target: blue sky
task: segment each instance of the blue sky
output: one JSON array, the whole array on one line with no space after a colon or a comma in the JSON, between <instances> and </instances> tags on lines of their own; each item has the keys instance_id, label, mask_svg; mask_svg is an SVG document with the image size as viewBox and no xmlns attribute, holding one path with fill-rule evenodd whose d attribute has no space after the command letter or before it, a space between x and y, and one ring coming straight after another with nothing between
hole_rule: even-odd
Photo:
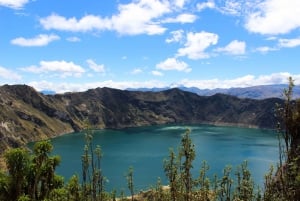
<instances>
[{"instance_id":1,"label":"blue sky","mask_svg":"<svg viewBox=\"0 0 300 201\"><path fill-rule=\"evenodd\" d=\"M286 83L289 76L294 77L296 85L300 83L300 64L299 60L300 52L300 0L294 0L178 0L63 0L59 1L47 0L0 0L0 85L7 84L26 84L34 87L38 90L53 90L60 93L68 91L83 91L90 88L103 87L124 88L180 86L195 87L204 89L253 86L257 85Z\"/></svg>"}]
</instances>

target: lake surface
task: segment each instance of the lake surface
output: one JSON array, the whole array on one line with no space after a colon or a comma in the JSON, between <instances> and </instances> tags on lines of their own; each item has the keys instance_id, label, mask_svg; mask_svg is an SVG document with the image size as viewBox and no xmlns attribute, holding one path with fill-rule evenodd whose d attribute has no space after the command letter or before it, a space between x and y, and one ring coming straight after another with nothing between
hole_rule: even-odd
<instances>
[{"instance_id":1,"label":"lake surface","mask_svg":"<svg viewBox=\"0 0 300 201\"><path fill-rule=\"evenodd\" d=\"M115 188L118 192L122 189L127 190L127 185L125 175L131 165L134 169L134 184L136 190L147 189L151 185L155 185L159 176L164 184L166 184L166 179L163 169L163 160L169 157L169 148L173 147L176 152L180 144L181 138L187 128L191 128L191 139L195 145L196 153L196 159L194 163L193 177L198 177L202 161L206 160L210 167L209 172L211 176L215 173L221 177L222 171L226 165L232 165L233 173L240 164L247 159L249 168L256 183L262 187L264 178L271 164L275 164L278 160L278 147L277 135L274 131L268 130L202 125L188 125L186 126L154 126L113 130L108 129L95 131L93 141L95 145L100 145L103 151L102 166L103 173L108 180L105 189L109 191ZM62 164L57 168L57 173L64 176L67 181L74 174L78 174L81 178L81 155L83 154L84 140L84 133L73 133L55 138L51 140L54 146L54 153L60 155L62 159Z\"/></svg>"}]
</instances>

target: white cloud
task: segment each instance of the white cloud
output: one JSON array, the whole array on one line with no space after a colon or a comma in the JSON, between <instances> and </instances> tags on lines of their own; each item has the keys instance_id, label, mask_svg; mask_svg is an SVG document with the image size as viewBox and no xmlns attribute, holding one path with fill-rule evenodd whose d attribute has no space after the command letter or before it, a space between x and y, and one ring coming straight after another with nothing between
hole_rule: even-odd
<instances>
[{"instance_id":1,"label":"white cloud","mask_svg":"<svg viewBox=\"0 0 300 201\"><path fill-rule=\"evenodd\" d=\"M210 1L198 3L196 6L198 11L201 11L208 8L211 9L215 8L216 6L214 1L212 0L208 0Z\"/></svg>"},{"instance_id":2,"label":"white cloud","mask_svg":"<svg viewBox=\"0 0 300 201\"><path fill-rule=\"evenodd\" d=\"M246 43L243 41L234 40L232 41L226 46L221 48L217 48L216 51L218 52L222 52L226 54L237 55L241 55L245 54L246 50Z\"/></svg>"},{"instance_id":3,"label":"white cloud","mask_svg":"<svg viewBox=\"0 0 300 201\"><path fill-rule=\"evenodd\" d=\"M16 81L21 80L22 77L18 74L8 69L1 66L0 67L0 75L1 79L6 80L14 80Z\"/></svg>"},{"instance_id":4,"label":"white cloud","mask_svg":"<svg viewBox=\"0 0 300 201\"><path fill-rule=\"evenodd\" d=\"M246 21L245 27L250 31L255 33L266 34L285 34L290 32L293 30L300 28L300 20L299 16L300 10L300 0L267 0L256 6L257 10L249 14Z\"/></svg>"},{"instance_id":5,"label":"white cloud","mask_svg":"<svg viewBox=\"0 0 300 201\"><path fill-rule=\"evenodd\" d=\"M89 67L90 68L94 71L98 73L104 73L105 71L105 66L103 64L99 64L101 65L95 63L92 59L88 59L86 62L88 63Z\"/></svg>"},{"instance_id":6,"label":"white cloud","mask_svg":"<svg viewBox=\"0 0 300 201\"><path fill-rule=\"evenodd\" d=\"M68 37L66 40L70 42L79 42L82 40L80 38L76 37Z\"/></svg>"},{"instance_id":7,"label":"white cloud","mask_svg":"<svg viewBox=\"0 0 300 201\"><path fill-rule=\"evenodd\" d=\"M95 88L100 87L107 87L119 89L136 88L151 88L155 87L162 88L168 86L164 83L159 81L153 80L149 80L142 82L127 81L121 82L117 82L110 80L106 80L108 81L98 82L94 82L81 84L69 83L71 82L63 83L55 83L47 81L40 81L38 82L36 81L28 83L29 85L33 87L39 91L46 90L51 90L57 92L55 93L75 92L86 91L86 90Z\"/></svg>"},{"instance_id":8,"label":"white cloud","mask_svg":"<svg viewBox=\"0 0 300 201\"><path fill-rule=\"evenodd\" d=\"M272 47L264 46L262 46L255 49L255 51L257 51L263 54L265 54L271 51L276 51L280 49Z\"/></svg>"},{"instance_id":9,"label":"white cloud","mask_svg":"<svg viewBox=\"0 0 300 201\"><path fill-rule=\"evenodd\" d=\"M160 17L167 13L171 13L171 7L168 1L151 0L140 0L127 4L122 4L118 6L119 14L112 16L111 21L114 30L121 34L130 35L145 34L150 35L161 34L165 32L166 28L162 27L156 20Z\"/></svg>"},{"instance_id":10,"label":"white cloud","mask_svg":"<svg viewBox=\"0 0 300 201\"><path fill-rule=\"evenodd\" d=\"M40 21L41 25L47 30L55 29L57 30L64 31L83 32L99 30L103 30L110 29L111 27L111 23L109 19L102 18L98 16L91 15L87 15L82 18L78 20L74 17L67 19L65 17L57 15L58 14L51 14L51 15L45 18L41 18Z\"/></svg>"},{"instance_id":11,"label":"white cloud","mask_svg":"<svg viewBox=\"0 0 300 201\"><path fill-rule=\"evenodd\" d=\"M245 10L250 10L248 9L252 7L253 4L248 1L234 0L217 1L211 0L207 0L209 1L198 3L196 6L198 11L200 11L200 12L206 9L213 9L223 14L227 15L240 16L244 11ZM251 0L253 1L255 0Z\"/></svg>"},{"instance_id":12,"label":"white cloud","mask_svg":"<svg viewBox=\"0 0 300 201\"><path fill-rule=\"evenodd\" d=\"M172 86L176 86L197 87L201 89L229 88L234 87L245 87L261 85L280 84L288 84L288 77L293 77L296 85L300 85L300 74L292 74L284 72L265 75L261 75L257 76L253 75L247 75L231 79L227 79L223 80L215 78L216 79L200 80L190 80L186 79L172 84L159 81L152 80L148 80L141 82L128 81L118 82L110 80L100 82L82 83L78 84L68 82L66 83L56 83L45 81L36 82L38 81L27 83L32 86L39 91L46 90L51 90L57 92L57 93L85 91L89 89L100 87L107 87L119 89L136 88L155 88L153 87L162 88ZM156 72L159 77L159 71L152 71L152 74L156 74Z\"/></svg>"},{"instance_id":13,"label":"white cloud","mask_svg":"<svg viewBox=\"0 0 300 201\"><path fill-rule=\"evenodd\" d=\"M276 73L268 75L259 75L261 76L248 75L232 79L222 80L218 79L202 80L183 80L178 83L178 85L183 85L187 87L197 87L200 89L208 89L223 88L242 87L246 87L262 85L281 84L288 84L288 79L291 75L295 81L295 84L300 84L300 74L291 74L286 72L282 72L280 73Z\"/></svg>"},{"instance_id":14,"label":"white cloud","mask_svg":"<svg viewBox=\"0 0 300 201\"><path fill-rule=\"evenodd\" d=\"M106 30L115 31L123 35L129 35L146 34L148 35L161 34L165 32L166 28L161 26L158 21L158 18L162 17L163 15L171 12L171 6L169 1L152 0L153 1L145 0L136 0L131 3L125 4L120 4L118 7L118 13L110 17L103 18L100 16L91 15L87 15L81 18L82 19L77 19L74 17L68 19L62 16L55 14L40 19L41 25L47 30L54 29L64 31L82 32L93 31L102 31ZM183 17L181 20L191 20Z\"/></svg>"},{"instance_id":15,"label":"white cloud","mask_svg":"<svg viewBox=\"0 0 300 201\"><path fill-rule=\"evenodd\" d=\"M213 45L217 44L218 40L218 35L213 33L203 31L201 32L195 33L191 32L187 33L186 42L184 45L185 47L178 50L177 56L186 56L191 59L198 59L209 58L210 56L209 54L205 52L206 49L212 45Z\"/></svg>"},{"instance_id":16,"label":"white cloud","mask_svg":"<svg viewBox=\"0 0 300 201\"><path fill-rule=\"evenodd\" d=\"M0 6L8 7L14 9L20 9L24 7L25 5L25 4L29 3L29 0L0 0Z\"/></svg>"},{"instance_id":17,"label":"white cloud","mask_svg":"<svg viewBox=\"0 0 300 201\"><path fill-rule=\"evenodd\" d=\"M188 0L175 0L174 3L175 6L179 8L183 8L185 4Z\"/></svg>"},{"instance_id":18,"label":"white cloud","mask_svg":"<svg viewBox=\"0 0 300 201\"><path fill-rule=\"evenodd\" d=\"M263 54L265 54L271 51L277 51L281 49L282 48L292 48L300 46L300 38L287 39L281 38L272 38L267 40L277 40L277 45L275 47L263 46L259 47L254 50L255 52L259 52Z\"/></svg>"},{"instance_id":19,"label":"white cloud","mask_svg":"<svg viewBox=\"0 0 300 201\"><path fill-rule=\"evenodd\" d=\"M54 40L58 40L61 38L58 36L53 34L49 35L44 34L40 34L34 38L29 38L27 39L22 37L16 38L12 40L11 39L11 43L15 45L28 47L37 46L45 46L49 44L51 42L56 41Z\"/></svg>"},{"instance_id":20,"label":"white cloud","mask_svg":"<svg viewBox=\"0 0 300 201\"><path fill-rule=\"evenodd\" d=\"M285 47L290 48L300 46L300 38L297 38L293 39L279 39L278 42L279 47Z\"/></svg>"},{"instance_id":21,"label":"white cloud","mask_svg":"<svg viewBox=\"0 0 300 201\"><path fill-rule=\"evenodd\" d=\"M163 20L162 22L165 23L179 23L183 24L188 23L193 23L197 18L197 16L192 14L184 13L186 14L181 14L179 15L175 18L168 18Z\"/></svg>"},{"instance_id":22,"label":"white cloud","mask_svg":"<svg viewBox=\"0 0 300 201\"><path fill-rule=\"evenodd\" d=\"M282 72L280 73L275 73L268 75L261 75L257 77L255 81L258 83L262 83L264 85L273 84L275 83L280 84L284 84L288 83L288 78L292 76L294 80L299 78L299 75L291 75L290 73L286 72Z\"/></svg>"},{"instance_id":23,"label":"white cloud","mask_svg":"<svg viewBox=\"0 0 300 201\"><path fill-rule=\"evenodd\" d=\"M156 68L162 70L174 70L186 72L189 72L193 69L189 68L188 64L182 61L180 61L175 58L167 58L166 60L161 62L156 65Z\"/></svg>"},{"instance_id":24,"label":"white cloud","mask_svg":"<svg viewBox=\"0 0 300 201\"><path fill-rule=\"evenodd\" d=\"M170 32L171 36L172 35L171 37L166 39L166 43L179 42L182 40L184 31L181 29L182 30L178 30Z\"/></svg>"},{"instance_id":25,"label":"white cloud","mask_svg":"<svg viewBox=\"0 0 300 201\"><path fill-rule=\"evenodd\" d=\"M150 72L152 73L151 74L155 76L163 76L164 74L163 73L159 71L154 70Z\"/></svg>"},{"instance_id":26,"label":"white cloud","mask_svg":"<svg viewBox=\"0 0 300 201\"><path fill-rule=\"evenodd\" d=\"M242 2L239 0L226 0L225 3L225 5L218 8L219 11L224 14L230 15L237 16L241 15L243 6Z\"/></svg>"},{"instance_id":27,"label":"white cloud","mask_svg":"<svg viewBox=\"0 0 300 201\"><path fill-rule=\"evenodd\" d=\"M130 73L134 75L139 74L143 72L143 70L139 68L135 68L137 69L132 69L134 70Z\"/></svg>"},{"instance_id":28,"label":"white cloud","mask_svg":"<svg viewBox=\"0 0 300 201\"><path fill-rule=\"evenodd\" d=\"M58 76L63 77L71 76L80 77L85 71L81 66L77 65L72 62L68 62L61 60L63 61L41 61L39 66L31 66L23 68L21 69L28 72L40 74L53 73L58 73L57 77Z\"/></svg>"},{"instance_id":29,"label":"white cloud","mask_svg":"<svg viewBox=\"0 0 300 201\"><path fill-rule=\"evenodd\" d=\"M267 37L266 40L268 41L272 41L277 40L277 37L275 36L269 36L271 37Z\"/></svg>"}]
</instances>

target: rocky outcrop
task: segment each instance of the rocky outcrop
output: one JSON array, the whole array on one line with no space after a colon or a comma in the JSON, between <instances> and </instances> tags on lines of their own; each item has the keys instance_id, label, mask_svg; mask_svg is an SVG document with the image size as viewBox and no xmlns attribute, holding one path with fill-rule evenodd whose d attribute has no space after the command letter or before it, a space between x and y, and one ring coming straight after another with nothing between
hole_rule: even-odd
<instances>
[{"instance_id":1,"label":"rocky outcrop","mask_svg":"<svg viewBox=\"0 0 300 201\"><path fill-rule=\"evenodd\" d=\"M87 122L95 128L119 128L149 125L162 124L203 123L230 125L267 128L274 128L275 123L274 114L274 108L276 103L282 104L282 99L266 99L262 100L244 99L240 99L233 96L218 94L211 96L200 96L196 94L177 89L173 89L157 92L148 92L130 91L107 88L98 88L89 90L85 92L72 93L68 93L57 95L44 95L25 85L5 85L0 88L0 153L9 147L17 147L29 142L54 137L62 134L82 130Z\"/></svg>"}]
</instances>

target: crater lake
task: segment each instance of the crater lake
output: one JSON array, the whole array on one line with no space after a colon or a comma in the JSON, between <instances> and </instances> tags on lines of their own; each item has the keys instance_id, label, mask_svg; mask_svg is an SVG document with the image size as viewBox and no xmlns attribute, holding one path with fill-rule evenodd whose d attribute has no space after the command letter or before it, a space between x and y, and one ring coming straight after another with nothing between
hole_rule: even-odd
<instances>
[{"instance_id":1,"label":"crater lake","mask_svg":"<svg viewBox=\"0 0 300 201\"><path fill-rule=\"evenodd\" d=\"M210 167L208 175L212 178L215 173L220 177L224 168L229 165L232 166L232 174L233 178L238 165L241 165L245 159L248 163L248 167L256 184L263 188L264 176L269 170L271 164L276 165L278 158L278 140L277 133L271 130L205 125L181 125L179 126L169 125L120 129L116 130L110 129L97 130L93 131L93 146L100 145L102 150L103 156L101 162L101 166L103 174L107 179L105 186L106 191L117 190L118 193L122 190L127 191L126 173L128 172L129 167L133 167L134 173L134 185L135 191L145 190L157 183L158 176L161 180L163 185L167 184L167 180L163 168L163 161L168 158L170 147L177 153L181 142L181 138L188 127L191 131L190 136L195 147L196 158L193 164L193 169L192 173L194 178L198 177L202 161L206 161ZM61 156L61 163L56 172L64 177L67 182L72 175L77 174L81 179L82 175L82 168L81 157L84 151L85 139L85 133L71 133L50 140L54 147L53 153ZM34 143L30 143L28 147L32 147Z\"/></svg>"}]
</instances>

